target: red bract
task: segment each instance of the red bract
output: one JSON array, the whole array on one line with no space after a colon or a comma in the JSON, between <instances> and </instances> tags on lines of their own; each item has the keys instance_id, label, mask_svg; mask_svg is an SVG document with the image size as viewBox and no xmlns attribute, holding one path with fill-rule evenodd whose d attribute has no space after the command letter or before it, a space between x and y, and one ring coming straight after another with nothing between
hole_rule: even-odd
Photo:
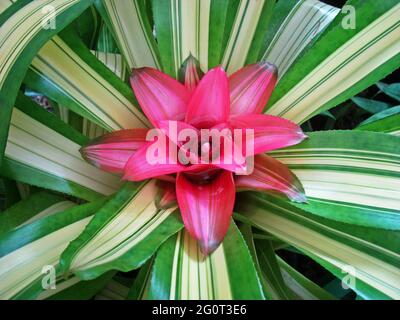
<instances>
[{"instance_id":1,"label":"red bract","mask_svg":"<svg viewBox=\"0 0 400 320\"><path fill-rule=\"evenodd\" d=\"M254 130L254 155L254 171L248 175L236 175L240 166L234 163L206 164L202 163L192 164L170 161L163 164L152 164L147 161L146 154L155 142L146 141L143 129L133 129L116 132L100 137L81 150L86 160L107 171L123 173L123 179L137 181L152 178L169 181L168 194L160 203L173 201L175 197L171 191L171 183L175 182L176 197L186 229L198 241L204 254L208 254L214 251L222 241L227 231L233 210L236 190L244 190L273 191L285 194L292 201L302 202L306 201L301 183L287 167L276 160L262 153L299 143L306 137L299 126L285 119L261 113L276 83L276 67L266 62L258 63L246 66L229 77L220 66L209 71L202 77L198 74L194 58L189 58L186 64L185 85L165 74L153 68L142 68L133 70L131 84L138 101L151 123L163 133L162 138L169 141L180 149L184 147L175 137L171 137L168 131L168 123L174 120L178 131L190 128L197 135L201 129L220 128L241 129L243 133L247 129ZM163 155L168 161L170 156L169 147ZM199 148L208 148L207 144L200 141Z\"/></svg>"}]
</instances>

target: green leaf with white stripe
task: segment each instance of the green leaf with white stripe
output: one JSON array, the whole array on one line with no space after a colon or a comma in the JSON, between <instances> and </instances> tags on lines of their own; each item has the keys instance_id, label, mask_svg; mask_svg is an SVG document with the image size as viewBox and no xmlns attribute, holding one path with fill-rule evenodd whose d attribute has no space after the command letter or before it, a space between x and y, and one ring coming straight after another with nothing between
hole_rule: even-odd
<instances>
[{"instance_id":1,"label":"green leaf with white stripe","mask_svg":"<svg viewBox=\"0 0 400 320\"><path fill-rule=\"evenodd\" d=\"M3 234L23 224L28 224L39 219L64 210L76 205L75 203L66 200L62 197L45 191L37 192L31 195L27 198L19 202L0 214L0 234Z\"/></svg>"},{"instance_id":2,"label":"green leaf with white stripe","mask_svg":"<svg viewBox=\"0 0 400 320\"><path fill-rule=\"evenodd\" d=\"M227 234L222 244L208 257L203 256L195 240L185 231L179 232L177 236L172 237L158 250L149 282L145 299L177 299L181 300L194 299L265 299L255 267L248 249L244 240L236 226L232 220Z\"/></svg>"},{"instance_id":3,"label":"green leaf with white stripe","mask_svg":"<svg viewBox=\"0 0 400 320\"><path fill-rule=\"evenodd\" d=\"M79 150L82 144L87 142L87 138L76 132L52 114L36 105L24 96L20 96L17 101L13 112L5 155L6 160L1 168L1 174L9 178L33 185L73 195L86 200L92 200L103 195L109 195L115 192L121 184L119 177L101 170L92 166L82 159Z\"/></svg>"},{"instance_id":4,"label":"green leaf with white stripe","mask_svg":"<svg viewBox=\"0 0 400 320\"><path fill-rule=\"evenodd\" d=\"M390 231L357 226L337 222L312 215L283 200L277 199L272 200L262 195L246 193L241 193L238 198L235 217L275 236L292 245L309 255L313 255L343 271L350 266L354 272L356 289L360 284L359 292L364 283L378 291L383 295L395 299L400 299L400 254L398 244L400 233L396 231Z\"/></svg>"},{"instance_id":5,"label":"green leaf with white stripe","mask_svg":"<svg viewBox=\"0 0 400 320\"><path fill-rule=\"evenodd\" d=\"M21 83L27 69L33 58L46 41L62 29L82 13L91 3L91 1L67 0L43 0L45 1L19 2L11 5L0 17L0 23L2 30L0 38L0 46L1 50L0 63L1 67L0 74L0 101L2 106L0 109L0 163L1 164L5 147L11 113ZM44 17L52 17L57 20L56 29L43 28ZM52 13L47 12L47 16L43 14L43 7L50 5L54 8Z\"/></svg>"},{"instance_id":6,"label":"green leaf with white stripe","mask_svg":"<svg viewBox=\"0 0 400 320\"><path fill-rule=\"evenodd\" d=\"M125 58L127 63L130 68L136 68L146 66L160 69L161 67L157 45L153 35L152 30L147 13L146 0L126 0L122 1L116 0L97 0L96 5L108 27L114 35L121 53Z\"/></svg>"},{"instance_id":7,"label":"green leaf with white stripe","mask_svg":"<svg viewBox=\"0 0 400 320\"><path fill-rule=\"evenodd\" d=\"M107 67L93 55L70 28L51 39L39 52L33 61L28 74L24 81L29 87L46 95L53 100L101 126L109 131L125 128L140 128L149 126L149 122L138 107L131 88L120 79Z\"/></svg>"},{"instance_id":8,"label":"green leaf with white stripe","mask_svg":"<svg viewBox=\"0 0 400 320\"><path fill-rule=\"evenodd\" d=\"M71 208L67 210L38 220L11 231L0 236L0 299L20 298L31 299L36 297L43 289L41 282L43 276L42 271L43 266L53 266L57 269L60 254L67 247L68 243L79 235L90 220L92 215L103 206L105 200L101 199L87 204Z\"/></svg>"},{"instance_id":9,"label":"green leaf with white stripe","mask_svg":"<svg viewBox=\"0 0 400 320\"><path fill-rule=\"evenodd\" d=\"M208 48L201 46L202 42L200 40L205 38L204 44L208 45L208 25L210 1L201 2L196 0L182 1L169 0L161 2L162 1L153 0L152 3L157 40L163 66L163 71L173 77L178 78L180 66L191 53L200 63L201 67L204 71L208 70ZM203 10L197 10L201 4Z\"/></svg>"},{"instance_id":10,"label":"green leaf with white stripe","mask_svg":"<svg viewBox=\"0 0 400 320\"><path fill-rule=\"evenodd\" d=\"M271 155L288 166L296 175L302 183L308 200L308 204L294 204L311 213L332 219L349 223L383 228L400 230L400 160L399 137L380 133L356 131L323 131L309 134L309 139L295 146L271 152Z\"/></svg>"},{"instance_id":11,"label":"green leaf with white stripe","mask_svg":"<svg viewBox=\"0 0 400 320\"><path fill-rule=\"evenodd\" d=\"M313 116L344 101L383 78L397 68L400 63L400 18L400 5L397 0L380 1L368 0L350 0L346 3L355 7L356 21L355 29L343 28L343 14L338 15L326 29L312 46L305 50L279 82L270 99L266 111L267 113L284 117L298 123L302 123Z\"/></svg>"},{"instance_id":12,"label":"green leaf with white stripe","mask_svg":"<svg viewBox=\"0 0 400 320\"><path fill-rule=\"evenodd\" d=\"M163 209L157 208L155 201L156 196L159 191L154 179L153 180L139 185L128 183L102 208L80 236L70 244L62 256L61 265L64 272L73 272L83 280L90 280L110 270L129 271L139 267L156 251L160 244L183 227L180 217L176 208Z\"/></svg>"},{"instance_id":13,"label":"green leaf with white stripe","mask_svg":"<svg viewBox=\"0 0 400 320\"><path fill-rule=\"evenodd\" d=\"M284 75L297 58L318 36L332 21L338 14L340 10L323 2L314 0L302 0L295 3L291 1L278 2L273 14L274 21L271 22L272 26L271 30L267 30L267 38L264 46L259 55L258 60L271 62L277 66L279 80ZM282 11L284 15L278 14Z\"/></svg>"}]
</instances>

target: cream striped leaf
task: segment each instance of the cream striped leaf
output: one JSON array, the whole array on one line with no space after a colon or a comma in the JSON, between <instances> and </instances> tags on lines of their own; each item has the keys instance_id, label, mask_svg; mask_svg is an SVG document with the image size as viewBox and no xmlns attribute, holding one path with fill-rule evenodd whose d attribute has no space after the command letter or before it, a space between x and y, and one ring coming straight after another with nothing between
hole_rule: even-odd
<instances>
[{"instance_id":1,"label":"cream striped leaf","mask_svg":"<svg viewBox=\"0 0 400 320\"><path fill-rule=\"evenodd\" d=\"M2 53L0 57L0 99L2 106L0 109L0 161L2 161L7 137L9 120L11 116L11 110L18 93L19 87L26 71L35 54L44 43L55 34L83 12L91 3L91 1L67 0L45 0L41 1L18 1L7 8L0 17L1 32L0 39L0 49ZM49 18L55 18L57 21L55 29L43 28L43 26ZM46 6L52 6L52 10L46 10Z\"/></svg>"},{"instance_id":2,"label":"cream striped leaf","mask_svg":"<svg viewBox=\"0 0 400 320\"><path fill-rule=\"evenodd\" d=\"M269 154L290 167L301 181L306 193L309 204L297 205L307 211L333 219L350 223L400 230L400 160L399 137L378 133L358 131L327 131L321 132L309 133L309 139L298 145L288 148L274 151Z\"/></svg>"},{"instance_id":3,"label":"cream striped leaf","mask_svg":"<svg viewBox=\"0 0 400 320\"><path fill-rule=\"evenodd\" d=\"M142 265L156 250L162 242L183 227L175 207L167 209L157 208L155 201L159 190L154 179L152 181L138 185L127 183L97 214L82 234L76 240L72 242L64 253L61 260L64 272L73 272L82 279L87 280L92 279L109 270L129 271Z\"/></svg>"},{"instance_id":4,"label":"cream striped leaf","mask_svg":"<svg viewBox=\"0 0 400 320\"><path fill-rule=\"evenodd\" d=\"M126 79L127 74L126 70L127 71L125 63L121 55L120 54L103 52L97 51L90 51L101 61L116 75L122 80ZM106 133L106 130L102 127L85 118L83 118L82 133L91 139L95 138L102 135Z\"/></svg>"},{"instance_id":5,"label":"cream striped leaf","mask_svg":"<svg viewBox=\"0 0 400 320\"><path fill-rule=\"evenodd\" d=\"M123 80L123 82L127 75L127 67L121 55L120 54L103 52L95 51L91 51L96 57L98 59L104 63L110 70L122 80Z\"/></svg>"},{"instance_id":6,"label":"cream striped leaf","mask_svg":"<svg viewBox=\"0 0 400 320\"><path fill-rule=\"evenodd\" d=\"M177 236L172 237L158 250L144 299L163 299L196 300L201 299L205 300L214 299L264 299L264 294L248 249L236 226L233 221L223 242L208 258L202 255L196 241L185 231L179 232Z\"/></svg>"},{"instance_id":7,"label":"cream striped leaf","mask_svg":"<svg viewBox=\"0 0 400 320\"><path fill-rule=\"evenodd\" d=\"M146 2L139 0L103 0L97 2L97 6L102 14L110 29L113 33L116 39L121 52L130 68L135 68L147 66L161 69L156 44L148 18L147 13Z\"/></svg>"},{"instance_id":8,"label":"cream striped leaf","mask_svg":"<svg viewBox=\"0 0 400 320\"><path fill-rule=\"evenodd\" d=\"M164 71L177 79L179 70L183 62L191 53L200 63L201 68L205 71L208 70L208 60L209 54L208 50L210 26L211 4L211 0L171 0L161 1L153 0L152 3L158 44L161 56ZM225 13L220 12L221 16Z\"/></svg>"},{"instance_id":9,"label":"cream striped leaf","mask_svg":"<svg viewBox=\"0 0 400 320\"><path fill-rule=\"evenodd\" d=\"M372 229L337 223L333 223L328 220L311 215L285 201L275 198L271 201L270 197L261 197L254 194L241 194L236 210L237 218L253 225L262 230L266 231L301 250L311 254L343 270L350 266L356 272L352 273L356 278L355 287L351 288L357 292L357 282L365 283L393 299L400 299L400 255L398 245L398 232L391 238L382 233Z\"/></svg>"},{"instance_id":10,"label":"cream striped leaf","mask_svg":"<svg viewBox=\"0 0 400 320\"><path fill-rule=\"evenodd\" d=\"M364 28L359 27L351 38L346 41L305 75L301 81L293 82L290 78L297 77L303 72L296 74L295 65L286 82L281 83L281 88L277 87L275 94L270 100L267 113L284 117L298 123L302 123L312 116L330 108L352 96L388 74L398 66L400 47L400 4L395 5L369 23L370 15L362 10L372 10L367 2L364 7L356 8L359 25L363 25L359 20L366 19L363 23L368 25ZM329 28L319 40L297 63L297 68L304 68L301 61L309 59L317 60L321 58L315 56L320 48L328 45L328 40L335 33L331 30L342 28L339 32L346 32L341 25L341 17L335 20L335 28ZM384 6L390 6L392 2L387 2Z\"/></svg>"},{"instance_id":11,"label":"cream striped leaf","mask_svg":"<svg viewBox=\"0 0 400 320\"><path fill-rule=\"evenodd\" d=\"M5 168L3 173L10 178L14 178L30 184L50 188L80 197L88 199L92 199L102 194L107 195L114 193L121 184L119 177L100 170L87 163L81 156L79 152L81 145L35 119L26 113L27 109L34 109L35 105L29 105L26 100L21 99L17 104L24 104L25 110L14 108L12 116L8 139L5 154L7 161L18 164L31 170L40 172L45 176L63 180L63 183L56 183L52 185L46 185L44 180L40 179L36 179L22 170L10 168ZM42 110L37 107L42 116L46 111ZM44 114L44 115L59 120L50 114ZM62 126L57 121L57 125Z\"/></svg>"},{"instance_id":12,"label":"cream striped leaf","mask_svg":"<svg viewBox=\"0 0 400 320\"><path fill-rule=\"evenodd\" d=\"M130 88L119 80L86 49L80 44L73 48L79 52L73 51L69 45L57 35L43 47L33 61L31 67L31 77L25 80L26 84L38 91L44 91L52 99L95 122L110 131L125 128L139 128L149 126L148 120L134 104L134 99ZM66 104L59 96L67 100ZM49 87L57 93L52 93Z\"/></svg>"},{"instance_id":13,"label":"cream striped leaf","mask_svg":"<svg viewBox=\"0 0 400 320\"><path fill-rule=\"evenodd\" d=\"M230 33L228 43L222 59L222 64L227 72L230 74L239 69L244 65L249 49L257 27L257 25L263 9L265 1L261 0L254 1L252 0L241 0L239 6L232 29Z\"/></svg>"},{"instance_id":14,"label":"cream striped leaf","mask_svg":"<svg viewBox=\"0 0 400 320\"><path fill-rule=\"evenodd\" d=\"M299 55L310 42L315 38L326 28L339 12L339 9L316 0L303 0L297 2L279 27L271 41L263 52L261 52L260 60L268 61L276 65L278 69L278 77L281 78Z\"/></svg>"},{"instance_id":15,"label":"cream striped leaf","mask_svg":"<svg viewBox=\"0 0 400 320\"><path fill-rule=\"evenodd\" d=\"M67 247L68 243L82 232L85 226L90 220L92 215L104 204L104 200L98 200L89 204L78 206L56 214L46 217L7 233L0 237L0 299L21 298L35 298L39 293L43 291L42 282L43 275L42 268L45 266L52 266L57 268L60 254Z\"/></svg>"},{"instance_id":16,"label":"cream striped leaf","mask_svg":"<svg viewBox=\"0 0 400 320\"><path fill-rule=\"evenodd\" d=\"M2 13L12 5L15 1L7 0L1 0L0 3L0 14Z\"/></svg>"}]
</instances>

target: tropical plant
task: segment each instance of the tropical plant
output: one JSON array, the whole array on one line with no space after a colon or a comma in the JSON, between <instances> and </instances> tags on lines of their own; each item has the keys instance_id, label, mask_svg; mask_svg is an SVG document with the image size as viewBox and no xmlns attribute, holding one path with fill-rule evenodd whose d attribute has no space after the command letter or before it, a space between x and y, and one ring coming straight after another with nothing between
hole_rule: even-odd
<instances>
[{"instance_id":1,"label":"tropical plant","mask_svg":"<svg viewBox=\"0 0 400 320\"><path fill-rule=\"evenodd\" d=\"M399 85L379 82L400 66L400 5L398 0L347 0L346 11L317 0L22 0L0 0L0 167L2 198L0 218L0 298L5 299L259 299L334 299L343 296L332 288L343 280L359 299L400 299L400 114L395 102L379 101L362 93L374 84L391 99L399 101ZM241 192L235 193L231 167L199 184L188 179L182 168L164 171L160 166L149 169L138 155L143 149L145 135L151 126L162 127L165 120L186 120L181 126L211 127L197 122L198 116L232 125L239 118L237 128L254 128L262 142L256 161L257 179L236 177L235 181ZM353 105L359 105L363 122L345 130L332 130ZM329 276L330 283L326 286L292 262L287 256L298 259ZM325 130L312 131L319 116L326 118ZM210 220L212 229L196 223ZM275 147L265 147L266 140ZM251 187L259 191L242 191Z\"/></svg>"}]
</instances>

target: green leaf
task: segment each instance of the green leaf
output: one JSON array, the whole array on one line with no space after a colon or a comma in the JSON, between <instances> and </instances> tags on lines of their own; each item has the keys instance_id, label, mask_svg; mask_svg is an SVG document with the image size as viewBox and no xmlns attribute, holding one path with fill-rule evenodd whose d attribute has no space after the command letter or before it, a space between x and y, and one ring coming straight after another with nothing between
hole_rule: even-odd
<instances>
[{"instance_id":1,"label":"green leaf","mask_svg":"<svg viewBox=\"0 0 400 320\"><path fill-rule=\"evenodd\" d=\"M176 209L177 208L163 209L156 208L155 197L158 189L154 180L147 183L137 184L127 183L96 215L81 235L70 244L63 254L61 260L62 271L74 273L83 280L90 280L110 270L130 271L141 266L157 249L166 239L183 227Z\"/></svg>"},{"instance_id":2,"label":"green leaf","mask_svg":"<svg viewBox=\"0 0 400 320\"><path fill-rule=\"evenodd\" d=\"M3 204L0 208L0 212L7 209L21 200L21 196L18 187L17 183L14 181L6 178L2 178L1 180L0 178L0 192L3 196L3 200L4 200ZM0 225L0 229L1 231L1 227Z\"/></svg>"},{"instance_id":3,"label":"green leaf","mask_svg":"<svg viewBox=\"0 0 400 320\"><path fill-rule=\"evenodd\" d=\"M388 110L373 116L368 119L367 118L368 122L364 122L358 126L355 130L382 132L391 134L396 135L400 135L400 119L399 106L392 108Z\"/></svg>"},{"instance_id":4,"label":"green leaf","mask_svg":"<svg viewBox=\"0 0 400 320\"><path fill-rule=\"evenodd\" d=\"M238 0L229 0L225 1L221 0L211 1L208 29L209 27L208 35L208 61L203 61L203 66L209 66L202 71L206 71L221 64L222 58L230 36L230 32L233 25L240 1Z\"/></svg>"},{"instance_id":5,"label":"green leaf","mask_svg":"<svg viewBox=\"0 0 400 320\"><path fill-rule=\"evenodd\" d=\"M5 233L23 224L30 223L38 219L64 210L76 205L72 201L67 201L61 196L43 191L33 194L8 209L0 214L0 235Z\"/></svg>"},{"instance_id":6,"label":"green leaf","mask_svg":"<svg viewBox=\"0 0 400 320\"><path fill-rule=\"evenodd\" d=\"M370 113L375 114L384 111L389 108L393 106L389 104L379 101L358 97L353 97L351 100L359 107L365 110Z\"/></svg>"},{"instance_id":7,"label":"green leaf","mask_svg":"<svg viewBox=\"0 0 400 320\"><path fill-rule=\"evenodd\" d=\"M133 284L130 289L126 298L128 300L139 300L146 296L147 292L147 286L151 273L152 268L154 261L154 256L151 258L141 267L139 272L135 279Z\"/></svg>"},{"instance_id":8,"label":"green leaf","mask_svg":"<svg viewBox=\"0 0 400 320\"><path fill-rule=\"evenodd\" d=\"M400 251L398 245L400 235L398 231L392 232L346 224L337 222L310 214L283 200L276 199L272 203L267 197L248 193L241 193L238 198L235 217L260 229L270 233L309 255L313 255L337 268L344 270L349 266L354 270L355 284L356 290L363 282L395 300L400 297Z\"/></svg>"},{"instance_id":9,"label":"green leaf","mask_svg":"<svg viewBox=\"0 0 400 320\"><path fill-rule=\"evenodd\" d=\"M387 95L394 99L398 101L400 101L400 83L386 84L382 82L378 82L377 85L379 89Z\"/></svg>"},{"instance_id":10,"label":"green leaf","mask_svg":"<svg viewBox=\"0 0 400 320\"><path fill-rule=\"evenodd\" d=\"M2 54L0 58L0 64L2 68L0 75L0 116L0 166L2 161L5 148L11 114L18 91L23 78L32 60L42 46L52 37L82 13L91 4L91 0L82 2L73 0L67 0L62 2L55 0L45 0L47 1L19 2L11 5L0 17L0 22L2 30L0 38L1 48ZM42 27L43 17L42 9L50 4L54 9L54 17L57 21L54 29Z\"/></svg>"},{"instance_id":11,"label":"green leaf","mask_svg":"<svg viewBox=\"0 0 400 320\"><path fill-rule=\"evenodd\" d=\"M69 279L62 281L62 279L57 282L56 290L47 290L41 293L37 298L39 300L88 300L94 297L97 293L103 289L115 274L115 271L110 271L95 279L87 281L82 281L77 277L73 277Z\"/></svg>"},{"instance_id":12,"label":"green leaf","mask_svg":"<svg viewBox=\"0 0 400 320\"><path fill-rule=\"evenodd\" d=\"M245 242L233 221L223 242L216 251L206 257L202 255L196 241L187 232L183 231L172 237L161 246L157 253L147 290L146 299L230 299L263 299L264 295L255 267Z\"/></svg>"},{"instance_id":13,"label":"green leaf","mask_svg":"<svg viewBox=\"0 0 400 320\"><path fill-rule=\"evenodd\" d=\"M2 167L1 174L10 178L33 185L51 189L73 195L79 198L91 200L103 195L109 195L115 192L121 184L120 179L114 175L100 170L84 161L79 152L81 144L88 139L73 130L63 122L30 101L26 97L20 96L16 103L18 108L14 108L11 122L6 151L5 149L6 160Z\"/></svg>"},{"instance_id":14,"label":"green leaf","mask_svg":"<svg viewBox=\"0 0 400 320\"><path fill-rule=\"evenodd\" d=\"M115 277L109 281L106 285L95 297L96 300L125 300L127 295L129 291L129 287L126 284L121 282L118 278Z\"/></svg>"},{"instance_id":15,"label":"green leaf","mask_svg":"<svg viewBox=\"0 0 400 320\"><path fill-rule=\"evenodd\" d=\"M349 0L347 4L353 6L356 16L356 28L343 28L342 23L344 18L342 14L338 15L319 37L317 41L304 51L279 82L272 95L265 112L287 118L297 123L302 123L322 111L327 110L350 98L392 72L397 68L400 62L399 48L400 44L400 22L398 18L400 11L400 6L396 0L381 1L367 0Z\"/></svg>"},{"instance_id":16,"label":"green leaf","mask_svg":"<svg viewBox=\"0 0 400 320\"><path fill-rule=\"evenodd\" d=\"M43 266L51 265L57 268L59 257L62 252L67 246L69 242L79 235L90 220L92 215L104 205L105 200L101 199L91 203L71 208L65 211L43 218L1 235L0 236L0 295L1 299L8 299L15 297L35 298L43 289L41 285L41 281L43 276L42 270Z\"/></svg>"},{"instance_id":17,"label":"green leaf","mask_svg":"<svg viewBox=\"0 0 400 320\"><path fill-rule=\"evenodd\" d=\"M295 146L274 151L269 154L290 167L300 180L305 190L309 204L294 204L297 206L313 214L344 222L388 229L400 230L400 215L398 209L400 205L399 181L400 171L399 137L378 133L362 131L322 131L308 134L310 138Z\"/></svg>"}]
</instances>

